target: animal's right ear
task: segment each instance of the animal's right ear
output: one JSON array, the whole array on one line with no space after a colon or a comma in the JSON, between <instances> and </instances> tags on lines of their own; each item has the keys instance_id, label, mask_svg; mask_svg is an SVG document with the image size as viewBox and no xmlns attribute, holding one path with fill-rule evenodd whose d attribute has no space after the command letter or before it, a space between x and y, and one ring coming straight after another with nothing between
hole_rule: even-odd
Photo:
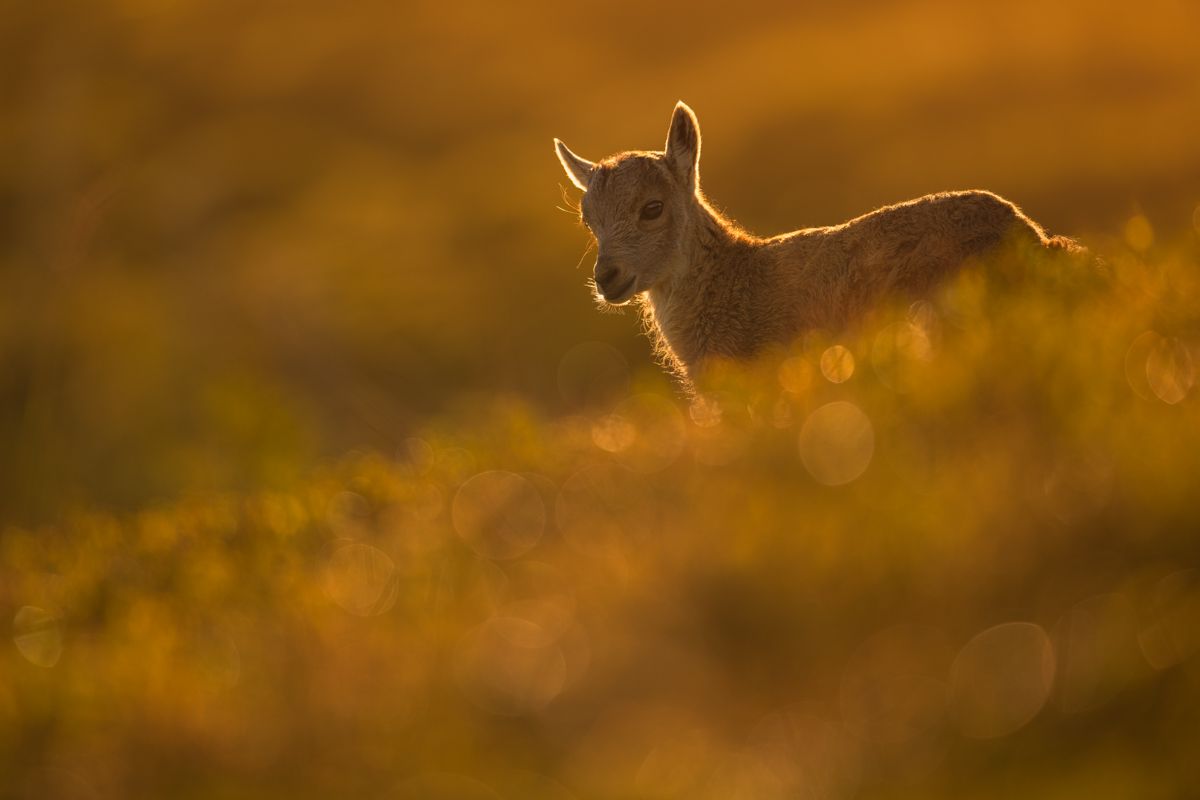
<instances>
[{"instance_id":1,"label":"animal's right ear","mask_svg":"<svg viewBox=\"0 0 1200 800\"><path fill-rule=\"evenodd\" d=\"M596 166L593 162L587 160L575 154L560 140L554 139L556 153L567 175L575 186L582 190L586 191Z\"/></svg>"}]
</instances>

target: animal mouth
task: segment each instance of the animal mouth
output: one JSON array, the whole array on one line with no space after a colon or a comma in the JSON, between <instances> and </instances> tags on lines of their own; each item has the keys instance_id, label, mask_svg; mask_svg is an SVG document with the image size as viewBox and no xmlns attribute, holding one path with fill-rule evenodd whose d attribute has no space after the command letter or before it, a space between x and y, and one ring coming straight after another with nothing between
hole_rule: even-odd
<instances>
[{"instance_id":1,"label":"animal mouth","mask_svg":"<svg viewBox=\"0 0 1200 800\"><path fill-rule=\"evenodd\" d=\"M636 283L636 276L629 279L624 285L615 290L611 290L606 288L602 288L601 293L604 299L607 303L615 305L623 303L631 297L633 293L634 284Z\"/></svg>"}]
</instances>

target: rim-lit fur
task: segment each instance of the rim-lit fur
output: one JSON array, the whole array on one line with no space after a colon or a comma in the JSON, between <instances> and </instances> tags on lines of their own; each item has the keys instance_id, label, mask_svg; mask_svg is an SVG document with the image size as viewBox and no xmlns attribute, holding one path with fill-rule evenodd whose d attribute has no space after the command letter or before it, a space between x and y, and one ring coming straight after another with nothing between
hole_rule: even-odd
<instances>
[{"instance_id":1,"label":"rim-lit fur","mask_svg":"<svg viewBox=\"0 0 1200 800\"><path fill-rule=\"evenodd\" d=\"M749 359L770 345L786 345L811 329L840 330L888 295L923 295L974 257L984 256L1005 242L1022 242L1053 249L1076 250L1078 246L1063 237L1050 237L1011 202L984 190L939 193L882 208L836 226L802 229L765 239L750 234L712 208L699 188L700 131L693 111L680 101L674 112L663 152L627 151L595 163L581 158L555 139L557 154L571 182L584 191L580 215L598 243L594 280L600 300L617 304L639 299L647 330L656 340L663 358L686 380L693 378L705 362L714 358ZM654 202L663 204L659 216L647 220Z\"/></svg>"}]
</instances>

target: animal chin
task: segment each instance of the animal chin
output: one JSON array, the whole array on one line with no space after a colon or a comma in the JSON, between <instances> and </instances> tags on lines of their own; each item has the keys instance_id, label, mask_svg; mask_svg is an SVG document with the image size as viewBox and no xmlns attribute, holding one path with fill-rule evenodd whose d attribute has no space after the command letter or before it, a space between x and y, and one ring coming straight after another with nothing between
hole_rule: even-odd
<instances>
[{"instance_id":1,"label":"animal chin","mask_svg":"<svg viewBox=\"0 0 1200 800\"><path fill-rule=\"evenodd\" d=\"M611 305L620 305L630 300L635 293L636 275L622 286L614 290L601 289L600 293L604 301Z\"/></svg>"}]
</instances>

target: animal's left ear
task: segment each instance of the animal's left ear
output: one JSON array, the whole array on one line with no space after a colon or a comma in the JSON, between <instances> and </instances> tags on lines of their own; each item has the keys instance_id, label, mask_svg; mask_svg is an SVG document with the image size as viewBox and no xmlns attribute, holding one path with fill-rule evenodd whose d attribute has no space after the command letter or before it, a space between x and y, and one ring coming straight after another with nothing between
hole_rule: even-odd
<instances>
[{"instance_id":1,"label":"animal's left ear","mask_svg":"<svg viewBox=\"0 0 1200 800\"><path fill-rule=\"evenodd\" d=\"M698 164L700 155L701 139L698 121L694 112L684 102L679 101L674 110L667 138L664 155L667 162L679 178L692 190L696 189L698 182Z\"/></svg>"},{"instance_id":2,"label":"animal's left ear","mask_svg":"<svg viewBox=\"0 0 1200 800\"><path fill-rule=\"evenodd\" d=\"M573 153L563 142L556 138L554 142L557 156L567 175L575 186L580 189L586 191L591 178L594 173L596 164Z\"/></svg>"}]
</instances>

